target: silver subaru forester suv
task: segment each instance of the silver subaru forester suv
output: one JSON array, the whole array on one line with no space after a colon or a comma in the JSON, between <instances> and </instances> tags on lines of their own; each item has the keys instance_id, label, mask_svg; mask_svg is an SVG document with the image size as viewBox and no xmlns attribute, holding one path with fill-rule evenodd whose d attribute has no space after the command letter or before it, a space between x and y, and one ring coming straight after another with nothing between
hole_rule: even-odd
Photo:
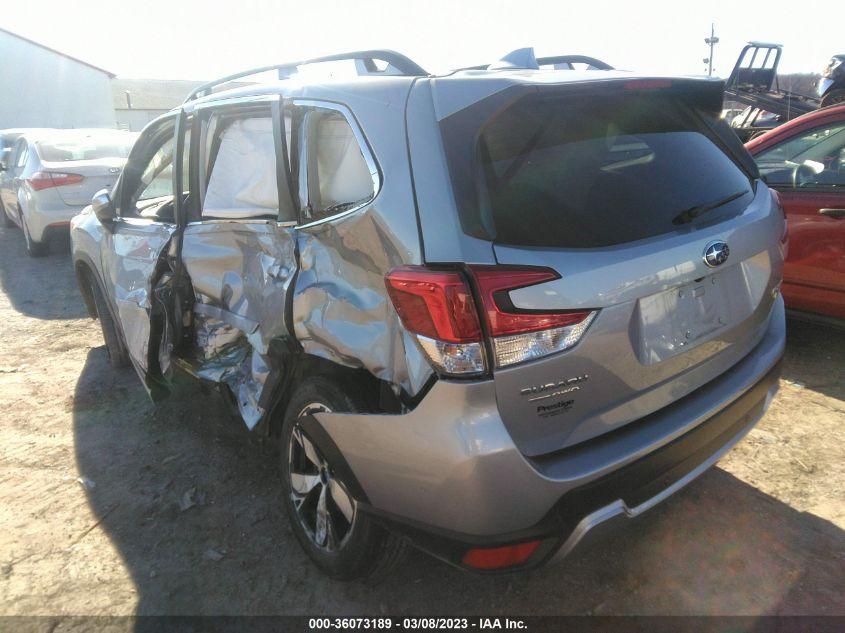
<instances>
[{"instance_id":1,"label":"silver subaru forester suv","mask_svg":"<svg viewBox=\"0 0 845 633\"><path fill-rule=\"evenodd\" d=\"M317 565L333 577L355 578L389 569L410 543L456 566L488 572L526 568L565 557L594 528L637 516L696 478L742 438L763 415L775 391L785 336L784 310L779 288L787 241L784 212L738 140L719 118L723 83L709 79L636 76L581 57L536 59L529 49L492 65L433 76L405 57L389 51L367 51L257 69L204 85L175 110L150 123L134 146L121 179L72 221L73 256L83 297L92 316L99 319L112 364L133 364L154 400L174 391L173 374L182 371L220 390L249 429L279 438L282 479L280 494L299 542ZM358 72L347 79L308 80L301 66L348 63ZM280 79L244 85L246 76L275 72Z\"/></svg>"}]
</instances>

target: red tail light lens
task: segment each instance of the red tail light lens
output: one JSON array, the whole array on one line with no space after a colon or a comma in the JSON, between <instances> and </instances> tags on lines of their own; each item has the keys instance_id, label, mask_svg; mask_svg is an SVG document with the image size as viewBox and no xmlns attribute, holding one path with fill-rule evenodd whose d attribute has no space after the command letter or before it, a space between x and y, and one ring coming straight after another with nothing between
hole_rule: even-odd
<instances>
[{"instance_id":1,"label":"red tail light lens","mask_svg":"<svg viewBox=\"0 0 845 633\"><path fill-rule=\"evenodd\" d=\"M476 548L468 550L462 557L463 564L476 569L488 570L499 569L516 566L525 563L535 552L542 541L537 540L519 544L495 548Z\"/></svg>"},{"instance_id":2,"label":"red tail light lens","mask_svg":"<svg viewBox=\"0 0 845 633\"><path fill-rule=\"evenodd\" d=\"M35 173L26 181L34 190L39 191L49 188L69 185L81 183L85 180L84 176L78 174L62 172L44 172L40 171Z\"/></svg>"},{"instance_id":3,"label":"red tail light lens","mask_svg":"<svg viewBox=\"0 0 845 633\"><path fill-rule=\"evenodd\" d=\"M460 273L451 271L436 271L422 267L408 266L392 270L386 277L388 293L405 327L412 332L431 338L453 343L476 342L481 340L481 330L475 306L468 286Z\"/></svg>"},{"instance_id":4,"label":"red tail light lens","mask_svg":"<svg viewBox=\"0 0 845 633\"><path fill-rule=\"evenodd\" d=\"M557 311L553 312L521 311L514 307L509 298L510 291L557 279L559 275L550 269L530 268L513 268L501 266L471 266L470 269L477 283L491 335L495 337L506 335L526 333L573 325L579 323L589 316L590 311Z\"/></svg>"},{"instance_id":5,"label":"red tail light lens","mask_svg":"<svg viewBox=\"0 0 845 633\"><path fill-rule=\"evenodd\" d=\"M470 289L464 277L458 271L438 271L419 266L408 266L394 269L386 277L386 287L392 302L405 328L417 336L418 341L432 363L443 373L455 375L477 374L486 371L486 365L480 323Z\"/></svg>"},{"instance_id":6,"label":"red tail light lens","mask_svg":"<svg viewBox=\"0 0 845 633\"><path fill-rule=\"evenodd\" d=\"M408 266L395 269L386 276L386 284L389 295L405 328L414 334L431 362L443 373L457 375L480 373L487 370L480 319L468 282L461 272L432 270L422 266ZM495 367L503 367L538 358L567 349L578 342L597 313L589 310L567 311L537 311L521 310L512 305L510 291L556 279L558 275L552 270L534 267L470 266L469 271L475 283L494 352Z\"/></svg>"},{"instance_id":7,"label":"red tail light lens","mask_svg":"<svg viewBox=\"0 0 845 633\"><path fill-rule=\"evenodd\" d=\"M510 300L509 291L557 279L559 275L550 269L536 268L517 268L501 266L471 266L470 270L476 282L491 336L496 367L504 367L539 358L568 349L579 341L597 313L590 310L566 311L530 311L517 309Z\"/></svg>"}]
</instances>

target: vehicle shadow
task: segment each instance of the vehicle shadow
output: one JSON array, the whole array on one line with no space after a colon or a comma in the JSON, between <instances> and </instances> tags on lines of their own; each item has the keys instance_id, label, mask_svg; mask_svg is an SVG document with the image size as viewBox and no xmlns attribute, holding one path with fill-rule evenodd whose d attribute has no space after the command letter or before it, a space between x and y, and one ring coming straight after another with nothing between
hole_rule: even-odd
<instances>
[{"instance_id":1,"label":"vehicle shadow","mask_svg":"<svg viewBox=\"0 0 845 633\"><path fill-rule=\"evenodd\" d=\"M505 576L471 576L415 551L386 581L341 583L327 579L309 563L288 527L279 491L273 451L222 412L221 398L187 385L182 395L158 405L150 403L131 370L114 372L102 347L90 350L75 391L73 416L76 458L80 474L97 483L87 494L101 525L119 552L137 591L137 614L312 614L539 614L845 614L845 532L823 518L800 512L717 468L623 530L574 555L561 566ZM137 629L158 626L141 618Z\"/></svg>"},{"instance_id":2,"label":"vehicle shadow","mask_svg":"<svg viewBox=\"0 0 845 633\"><path fill-rule=\"evenodd\" d=\"M782 376L787 381L841 400L845 401L845 330L833 327L790 318L787 322L787 341L786 360Z\"/></svg>"},{"instance_id":3,"label":"vehicle shadow","mask_svg":"<svg viewBox=\"0 0 845 633\"><path fill-rule=\"evenodd\" d=\"M51 242L50 255L35 259L27 254L22 231L16 228L0 228L0 249L5 255L6 265L0 267L0 286L18 312L30 317L48 320L77 319L84 318L88 315L77 287L67 239L58 239Z\"/></svg>"}]
</instances>

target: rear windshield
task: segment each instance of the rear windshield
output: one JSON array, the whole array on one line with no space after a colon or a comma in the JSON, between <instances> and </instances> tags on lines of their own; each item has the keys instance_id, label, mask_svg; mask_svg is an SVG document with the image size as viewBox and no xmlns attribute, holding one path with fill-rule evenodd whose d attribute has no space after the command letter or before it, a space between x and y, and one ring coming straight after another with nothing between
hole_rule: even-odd
<instances>
[{"instance_id":1,"label":"rear windshield","mask_svg":"<svg viewBox=\"0 0 845 633\"><path fill-rule=\"evenodd\" d=\"M129 138L99 137L70 138L36 142L38 153L42 160L49 162L58 162L105 159L110 158L120 158L125 159L128 155L134 141L134 136L127 135Z\"/></svg>"},{"instance_id":2,"label":"rear windshield","mask_svg":"<svg viewBox=\"0 0 845 633\"><path fill-rule=\"evenodd\" d=\"M483 127L477 141L476 174L479 211L499 244L568 247L603 247L664 234L687 226L718 221L742 212L753 196L752 181L718 143L712 130L690 106L672 96L635 94L594 96L588 98L535 96L524 97L492 118Z\"/></svg>"}]
</instances>

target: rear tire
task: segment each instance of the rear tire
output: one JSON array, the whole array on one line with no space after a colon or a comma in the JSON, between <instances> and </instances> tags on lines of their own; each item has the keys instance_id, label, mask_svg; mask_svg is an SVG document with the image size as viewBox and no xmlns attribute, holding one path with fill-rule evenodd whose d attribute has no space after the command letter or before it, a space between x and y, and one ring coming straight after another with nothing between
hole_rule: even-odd
<instances>
[{"instance_id":1,"label":"rear tire","mask_svg":"<svg viewBox=\"0 0 845 633\"><path fill-rule=\"evenodd\" d=\"M304 379L295 389L286 409L282 426L280 448L283 500L294 533L300 544L314 564L330 577L346 581L363 577L375 580L385 576L401 562L407 549L406 541L390 533L359 508L357 503L348 492L348 487L336 474L333 464L299 425L299 419L309 412L324 411L352 412L365 410L360 394L327 377L317 376Z\"/></svg>"},{"instance_id":2,"label":"rear tire","mask_svg":"<svg viewBox=\"0 0 845 633\"><path fill-rule=\"evenodd\" d=\"M3 220L3 228L14 228L17 226L11 218L8 213L6 209L4 204L0 200L0 212L2 212Z\"/></svg>"},{"instance_id":3,"label":"rear tire","mask_svg":"<svg viewBox=\"0 0 845 633\"><path fill-rule=\"evenodd\" d=\"M30 234L24 215L19 208L19 216L21 219L27 252L30 257L42 257L49 254L49 243L35 241Z\"/></svg>"},{"instance_id":4,"label":"rear tire","mask_svg":"<svg viewBox=\"0 0 845 633\"><path fill-rule=\"evenodd\" d=\"M838 89L830 92L824 96L821 100L821 107L826 107L840 104L845 103L845 89Z\"/></svg>"},{"instance_id":5,"label":"rear tire","mask_svg":"<svg viewBox=\"0 0 845 633\"><path fill-rule=\"evenodd\" d=\"M110 363L113 367L118 368L126 367L129 363L129 357L120 337L110 311L96 281L90 278L89 273L89 280L91 292L102 332Z\"/></svg>"}]
</instances>

